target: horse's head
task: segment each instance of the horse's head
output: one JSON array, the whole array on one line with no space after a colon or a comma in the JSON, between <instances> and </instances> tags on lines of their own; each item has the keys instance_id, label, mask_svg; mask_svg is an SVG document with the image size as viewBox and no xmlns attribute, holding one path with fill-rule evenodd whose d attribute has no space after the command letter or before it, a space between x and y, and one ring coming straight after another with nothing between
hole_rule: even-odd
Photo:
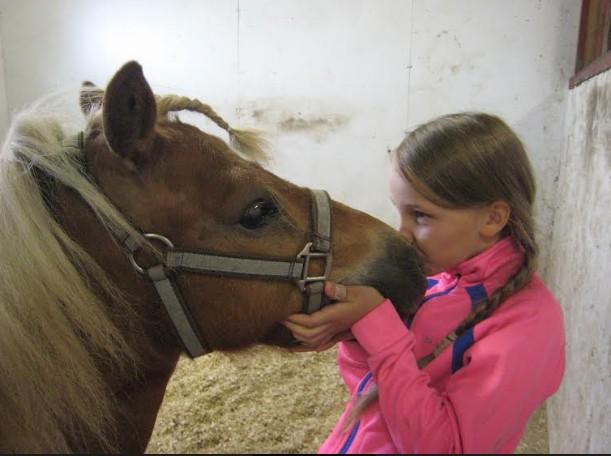
<instances>
[{"instance_id":1,"label":"horse's head","mask_svg":"<svg viewBox=\"0 0 611 456\"><path fill-rule=\"evenodd\" d=\"M241 157L222 140L171 117L170 112L188 109L205 113L231 133L231 129L203 103L178 97L155 97L137 62L129 62L118 71L104 92L86 83L81 94L81 105L89 120L82 145L87 171L104 194L139 231L161 235L182 251L211 252L237 257L294 259L311 238L313 222L311 193L274 175L255 162ZM283 345L290 343L292 337L279 322L302 309L303 294L293 281L239 276L221 273L204 274L186 268L169 272L198 333L212 349L236 347L262 341ZM400 313L404 313L423 295L424 277L415 251L391 228L377 219L337 202L331 202L331 251L333 262L328 279L343 283L373 285L392 300ZM98 242L99 233L91 232L79 234L87 246L113 279L126 285L132 295L141 292L149 305L162 307L148 277L133 271L126 256L116 265L116 257ZM153 311L148 317L164 320L159 325L172 333L170 319L161 311ZM324 265L313 259L310 274L322 273ZM168 247L162 243L155 243L162 252ZM133 255L147 256L137 248ZM136 258L138 265L150 259Z\"/></svg>"}]
</instances>

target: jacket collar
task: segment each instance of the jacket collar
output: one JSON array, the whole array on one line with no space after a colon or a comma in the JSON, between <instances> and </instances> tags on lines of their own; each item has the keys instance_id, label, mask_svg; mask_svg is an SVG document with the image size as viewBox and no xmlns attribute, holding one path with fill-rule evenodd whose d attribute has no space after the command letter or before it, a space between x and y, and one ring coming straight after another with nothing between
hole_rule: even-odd
<instances>
[{"instance_id":1,"label":"jacket collar","mask_svg":"<svg viewBox=\"0 0 611 456\"><path fill-rule=\"evenodd\" d=\"M442 281L450 281L457 277L462 278L465 282L472 283L481 283L490 279L493 281L492 285L505 283L509 277L515 273L522 263L523 254L511 237L505 237L481 253L464 261L453 268L441 274Z\"/></svg>"}]
</instances>

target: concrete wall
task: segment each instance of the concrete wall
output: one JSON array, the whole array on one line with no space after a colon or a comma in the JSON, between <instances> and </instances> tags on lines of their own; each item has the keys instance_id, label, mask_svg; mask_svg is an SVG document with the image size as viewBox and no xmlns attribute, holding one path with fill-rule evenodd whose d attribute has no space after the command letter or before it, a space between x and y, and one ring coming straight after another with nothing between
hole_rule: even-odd
<instances>
[{"instance_id":1,"label":"concrete wall","mask_svg":"<svg viewBox=\"0 0 611 456\"><path fill-rule=\"evenodd\" d=\"M140 60L149 79L158 92L177 92L200 98L215 106L228 121L264 128L271 133L277 156L271 169L300 184L327 188L333 197L370 212L393 225L398 220L386 195L386 150L397 145L406 129L433 116L464 109L485 109L499 114L516 127L531 151L540 178L540 213L543 227L549 226L552 217L551 190L557 171L555 159L561 146L567 81L572 71L580 5L574 0L460 0L307 0L178 0L174 1L0 0L8 108L10 112L53 90L75 87L85 78L104 85L119 65L132 58Z\"/></svg>"},{"instance_id":2,"label":"concrete wall","mask_svg":"<svg viewBox=\"0 0 611 456\"><path fill-rule=\"evenodd\" d=\"M5 69L3 52L2 41L2 34L0 31L0 144L2 143L9 125L8 109L6 97L5 78ZM0 28L1 26L1 17L0 15ZM1 10L0 13L1 16Z\"/></svg>"},{"instance_id":3,"label":"concrete wall","mask_svg":"<svg viewBox=\"0 0 611 456\"><path fill-rule=\"evenodd\" d=\"M577 186L578 192L567 193L564 199L579 198L581 206L592 205L591 211L602 211L605 206L587 201L585 190L597 182L599 193L605 180L574 179L567 175L576 159L586 164L586 147L570 134L570 149L564 146L567 87L574 65L581 2L575 0L299 0L44 0L0 0L0 41L4 50L4 60L0 59L0 130L4 111L10 113L46 93L77 86L85 79L104 85L120 65L131 58L140 61L153 88L160 93L180 93L209 102L230 124L263 128L270 133L276 154L270 169L297 184L326 188L333 197L395 224L398 219L386 194L387 150L397 145L407 129L434 116L460 110L486 110L504 117L522 137L532 157L539 184L537 205L544 277L552 276L569 312L581 313L603 324L605 316L589 306L610 304L603 282L585 278L584 271L593 271L593 277L609 278L608 264L604 264L605 233L589 238L596 228L582 220L578 207L559 206L553 247L550 243L560 170L564 172L560 191L567 192ZM570 431L559 422L589 418L589 414L567 414L567 410L580 410L569 393L590 397L581 377L570 369L562 397L551 411L556 443ZM600 347L591 356L577 336L571 336L571 369L582 357L595 356L592 362L603 360L598 376L609 375L609 360ZM597 153L587 162L594 174L604 172ZM224 133L205 123L208 130L225 138ZM602 403L599 388L591 393ZM573 129L578 113L568 124ZM574 426L573 432L583 432L583 427Z\"/></svg>"},{"instance_id":4,"label":"concrete wall","mask_svg":"<svg viewBox=\"0 0 611 456\"><path fill-rule=\"evenodd\" d=\"M559 393L549 401L550 453L608 453L611 446L611 232L611 113L611 70L571 90L568 105L566 145L560 158L561 168L558 185L557 206L551 246L554 256L548 268L548 281L565 308L567 332L567 368L564 382Z\"/></svg>"}]
</instances>

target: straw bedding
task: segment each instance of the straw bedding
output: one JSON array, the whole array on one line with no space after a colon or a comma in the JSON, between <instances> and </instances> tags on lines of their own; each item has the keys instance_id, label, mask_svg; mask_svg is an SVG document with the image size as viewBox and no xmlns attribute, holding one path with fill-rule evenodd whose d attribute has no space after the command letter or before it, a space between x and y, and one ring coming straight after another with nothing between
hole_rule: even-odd
<instances>
[{"instance_id":1,"label":"straw bedding","mask_svg":"<svg viewBox=\"0 0 611 456\"><path fill-rule=\"evenodd\" d=\"M257 346L239 352L225 353L216 352L194 360L182 358L169 385L147 452L158 453L315 453L330 431L349 397L337 370L335 348L322 353L290 353L271 347ZM548 453L546 415L543 407L533 418L517 453Z\"/></svg>"}]
</instances>

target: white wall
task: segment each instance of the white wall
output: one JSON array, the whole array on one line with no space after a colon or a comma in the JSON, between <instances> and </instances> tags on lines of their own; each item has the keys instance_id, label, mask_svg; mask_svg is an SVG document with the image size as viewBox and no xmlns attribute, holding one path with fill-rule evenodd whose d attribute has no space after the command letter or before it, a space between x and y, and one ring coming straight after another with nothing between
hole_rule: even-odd
<instances>
[{"instance_id":1,"label":"white wall","mask_svg":"<svg viewBox=\"0 0 611 456\"><path fill-rule=\"evenodd\" d=\"M9 111L14 110L49 91L77 86L85 78L104 85L121 63L132 58L139 60L153 86L161 92L179 92L211 102L230 122L242 121L271 131L277 155L271 169L300 184L327 188L333 196L395 224L397 218L386 196L386 150L397 145L406 129L433 116L461 109L487 109L503 116L516 127L531 150L541 183L541 218L545 227L551 222L550 185L557 173L554 163L561 146L565 89L571 72L577 32L579 4L573 0L515 1L493 0L415 0L245 0L109 1L77 0L0 0Z\"/></svg>"},{"instance_id":2,"label":"white wall","mask_svg":"<svg viewBox=\"0 0 611 456\"><path fill-rule=\"evenodd\" d=\"M531 156L538 181L537 207L544 276L551 251L548 246L549 228L552 224L559 155L563 146L565 104L569 78L573 72L578 30L580 1L534 1L530 0L508 1L460 1L428 0L415 2L412 48L412 70L410 90L408 124L412 125L445 112L471 109L495 112L508 121L522 138Z\"/></svg>"},{"instance_id":3,"label":"white wall","mask_svg":"<svg viewBox=\"0 0 611 456\"><path fill-rule=\"evenodd\" d=\"M571 91L567 116L567 142L561 157L561 170L558 188L558 205L553 233L552 247L556 257L565 260L551 262L549 270L549 281L564 306L567 325L567 370L561 390L550 402L549 409L554 418L550 423L550 452L555 453L601 454L610 452L611 444L611 344L611 232L608 228L611 224L611 70L583 83Z\"/></svg>"},{"instance_id":4,"label":"white wall","mask_svg":"<svg viewBox=\"0 0 611 456\"><path fill-rule=\"evenodd\" d=\"M5 78L5 69L2 43L1 22L2 24L1 15L1 9L0 12L0 145L3 141L9 124L8 110L6 97Z\"/></svg>"},{"instance_id":5,"label":"white wall","mask_svg":"<svg viewBox=\"0 0 611 456\"><path fill-rule=\"evenodd\" d=\"M564 147L564 119L568 82L573 70L580 5L577 0L331 0L103 0L0 0L1 28L0 41L4 48L6 104L9 113L38 97L58 89L75 88L85 79L104 85L120 65L130 58L140 61L150 82L159 93L174 92L196 97L213 105L231 124L261 127L271 133L276 154L270 169L299 184L328 189L332 196L395 225L397 218L386 194L387 150L397 145L407 129L431 117L459 110L488 110L505 118L522 137L531 154L539 182L538 217L540 222L544 272L552 262L550 240L561 152ZM213 133L224 134L211 126Z\"/></svg>"}]
</instances>

